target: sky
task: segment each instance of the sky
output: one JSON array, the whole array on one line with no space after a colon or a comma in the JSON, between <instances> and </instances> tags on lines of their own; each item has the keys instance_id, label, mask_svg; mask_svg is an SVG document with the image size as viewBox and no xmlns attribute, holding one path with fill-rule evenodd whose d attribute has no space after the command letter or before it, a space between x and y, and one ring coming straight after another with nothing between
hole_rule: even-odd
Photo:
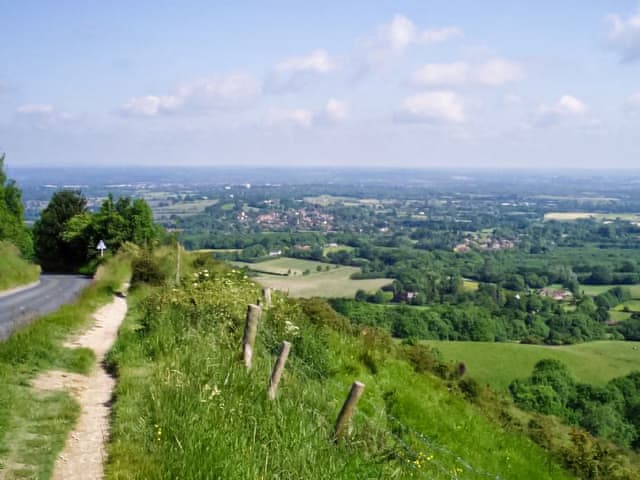
<instances>
[{"instance_id":1,"label":"sky","mask_svg":"<svg viewBox=\"0 0 640 480\"><path fill-rule=\"evenodd\" d=\"M133 165L272 166L508 168L640 168L640 1L430 1L426 0L278 1L130 1L0 0L3 39L0 43L0 147L9 166L122 166Z\"/></svg>"}]
</instances>

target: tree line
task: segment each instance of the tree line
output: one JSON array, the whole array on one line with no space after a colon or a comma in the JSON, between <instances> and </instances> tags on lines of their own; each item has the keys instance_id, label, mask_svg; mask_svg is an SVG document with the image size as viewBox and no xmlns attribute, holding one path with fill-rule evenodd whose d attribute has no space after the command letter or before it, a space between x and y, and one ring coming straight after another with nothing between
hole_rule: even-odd
<instances>
[{"instance_id":1,"label":"tree line","mask_svg":"<svg viewBox=\"0 0 640 480\"><path fill-rule=\"evenodd\" d=\"M95 264L98 254L96 247L100 239L106 244L108 251L116 252L124 242L131 242L144 247L151 247L158 238L160 233L159 227L154 223L152 211L146 202L139 198L121 197L116 200L111 194L103 201L98 211L93 213L88 210L86 199L80 191L63 190L55 193L33 228L36 256L45 271L78 271L82 266Z\"/></svg>"}]
</instances>

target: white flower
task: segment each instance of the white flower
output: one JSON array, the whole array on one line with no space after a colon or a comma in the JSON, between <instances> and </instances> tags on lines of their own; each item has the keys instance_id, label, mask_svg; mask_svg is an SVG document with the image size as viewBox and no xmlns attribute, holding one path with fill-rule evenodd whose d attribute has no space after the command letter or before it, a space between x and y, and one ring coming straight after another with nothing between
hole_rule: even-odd
<instances>
[{"instance_id":1,"label":"white flower","mask_svg":"<svg viewBox=\"0 0 640 480\"><path fill-rule=\"evenodd\" d=\"M287 320L286 322L285 320L285 329L286 333L291 334L295 336L299 333L299 327Z\"/></svg>"}]
</instances>

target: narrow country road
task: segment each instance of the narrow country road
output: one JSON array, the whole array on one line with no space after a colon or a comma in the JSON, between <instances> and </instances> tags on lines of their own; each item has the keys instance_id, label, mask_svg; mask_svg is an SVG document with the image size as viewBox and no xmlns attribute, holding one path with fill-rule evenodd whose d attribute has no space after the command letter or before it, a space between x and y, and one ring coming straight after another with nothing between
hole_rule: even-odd
<instances>
[{"instance_id":1,"label":"narrow country road","mask_svg":"<svg viewBox=\"0 0 640 480\"><path fill-rule=\"evenodd\" d=\"M62 305L73 301L82 289L91 282L90 278L77 275L65 275L43 274L38 285L28 289L0 298L0 340L6 339L15 328L26 323L35 317L54 311Z\"/></svg>"}]
</instances>

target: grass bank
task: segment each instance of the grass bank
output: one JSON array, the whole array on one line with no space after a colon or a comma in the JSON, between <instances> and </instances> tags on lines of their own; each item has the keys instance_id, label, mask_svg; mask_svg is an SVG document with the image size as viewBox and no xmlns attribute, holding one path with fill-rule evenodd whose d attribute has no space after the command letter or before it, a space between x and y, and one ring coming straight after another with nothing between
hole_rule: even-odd
<instances>
[{"instance_id":1,"label":"grass bank","mask_svg":"<svg viewBox=\"0 0 640 480\"><path fill-rule=\"evenodd\" d=\"M67 370L71 372L86 373L94 361L93 352L87 349L70 349L63 346L64 341L71 335L89 324L92 313L100 306L108 302L130 274L129 261L121 256L116 256L98 270L95 281L83 291L75 303L63 306L55 312L41 317L29 325L16 331L4 342L0 342L0 431L0 477L8 479L19 478L49 478L56 457L62 448L67 435L73 426L78 414L78 405L66 392L35 392L30 386L30 381L40 372L51 369Z\"/></svg>"},{"instance_id":2,"label":"grass bank","mask_svg":"<svg viewBox=\"0 0 640 480\"><path fill-rule=\"evenodd\" d=\"M246 307L260 296L260 288L242 273L201 258L197 273L188 277L181 288L140 286L131 291L129 312L108 361L119 374L106 479L194 479L213 478L236 479L286 479L501 478L572 479L542 449L523 434L504 428L483 414L481 408L470 403L456 381L446 381L422 371L430 357L421 348L397 345L388 335L374 329L353 327L319 299L296 301L274 293L274 306L262 315L252 370L248 374L239 359ZM351 383L355 378L367 384L349 435L337 445L331 442L333 424ZM266 399L267 380L281 341L289 340L293 346L276 402Z\"/></svg>"},{"instance_id":3,"label":"grass bank","mask_svg":"<svg viewBox=\"0 0 640 480\"><path fill-rule=\"evenodd\" d=\"M22 258L18 249L12 243L4 241L0 241L0 292L9 289L34 282L38 279L40 272L39 266L33 264Z\"/></svg>"}]
</instances>

